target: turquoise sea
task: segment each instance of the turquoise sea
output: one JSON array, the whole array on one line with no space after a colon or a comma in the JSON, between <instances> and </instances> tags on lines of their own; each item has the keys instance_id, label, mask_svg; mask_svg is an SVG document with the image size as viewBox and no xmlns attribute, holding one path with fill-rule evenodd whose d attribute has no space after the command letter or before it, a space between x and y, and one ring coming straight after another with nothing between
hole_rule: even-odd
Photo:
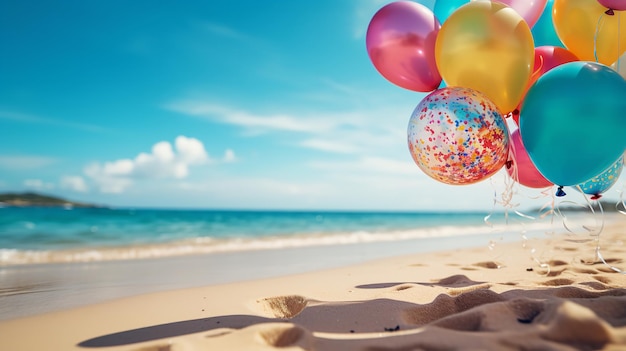
<instances>
[{"instance_id":1,"label":"turquoise sea","mask_svg":"<svg viewBox=\"0 0 626 351\"><path fill-rule=\"evenodd\" d=\"M488 230L484 220L486 212L436 212L360 212L193 210L129 209L94 208L14 207L0 208L0 266L35 263L105 261L111 260L151 258L192 254L273 249L327 245L334 245L481 234Z\"/></svg>"},{"instance_id":2,"label":"turquoise sea","mask_svg":"<svg viewBox=\"0 0 626 351\"><path fill-rule=\"evenodd\" d=\"M183 210L103 208L34 208L0 207L0 320L59 310L137 294L266 278L348 265L398 255L418 255L425 252L444 251L468 247L485 247L485 260L492 260L507 253L499 249L498 242L529 240L524 249L535 248L533 238L541 238L552 229L562 231L561 222L548 220L526 220L519 216L512 216L510 224L502 225L502 213L470 212L379 212Z\"/></svg>"}]
</instances>

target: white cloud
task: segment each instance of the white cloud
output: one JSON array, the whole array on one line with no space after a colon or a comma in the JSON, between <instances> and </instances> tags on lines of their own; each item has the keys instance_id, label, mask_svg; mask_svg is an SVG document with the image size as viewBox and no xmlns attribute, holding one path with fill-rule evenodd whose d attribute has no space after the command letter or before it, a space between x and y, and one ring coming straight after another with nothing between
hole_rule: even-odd
<instances>
[{"instance_id":1,"label":"white cloud","mask_svg":"<svg viewBox=\"0 0 626 351\"><path fill-rule=\"evenodd\" d=\"M401 169L389 167L378 172L355 171L319 172L312 178L293 178L289 176L268 178L238 176L220 179L207 179L200 181L184 181L176 184L177 190L168 189L173 194L184 194L184 202L179 200L178 206L235 208L296 209L330 209L363 210L389 209L400 210L482 210L488 213L493 202L493 189L488 181L462 187L455 187L455 191L449 191L451 186L432 180L418 170L408 175ZM395 163L378 160L366 160L360 164L361 169Z\"/></svg>"},{"instance_id":2,"label":"white cloud","mask_svg":"<svg viewBox=\"0 0 626 351\"><path fill-rule=\"evenodd\" d=\"M54 184L42 181L41 179L25 179L23 183L25 187L38 190L45 190L52 189L54 188Z\"/></svg>"},{"instance_id":3,"label":"white cloud","mask_svg":"<svg viewBox=\"0 0 626 351\"><path fill-rule=\"evenodd\" d=\"M28 170L42 168L55 163L59 161L56 158L40 156L22 156L0 155L0 168L15 170Z\"/></svg>"},{"instance_id":4,"label":"white cloud","mask_svg":"<svg viewBox=\"0 0 626 351\"><path fill-rule=\"evenodd\" d=\"M360 149L358 147L349 143L338 142L329 140L317 139L307 139L300 143L301 146L313 149L330 152L339 153L343 153L347 154L354 153Z\"/></svg>"},{"instance_id":5,"label":"white cloud","mask_svg":"<svg viewBox=\"0 0 626 351\"><path fill-rule=\"evenodd\" d=\"M105 168L96 163L87 166L84 170L84 174L94 182L98 186L100 191L104 193L122 193L129 187L132 185L132 180L127 177L123 177L108 173Z\"/></svg>"},{"instance_id":6,"label":"white cloud","mask_svg":"<svg viewBox=\"0 0 626 351\"><path fill-rule=\"evenodd\" d=\"M197 182L189 182L185 181L177 184L178 193L185 192L187 205L194 203L202 207L243 208L272 208L276 209L297 208L307 208L322 207L317 204L318 199L332 192L332 186L323 182L270 178L241 177L237 176L215 180L208 180Z\"/></svg>"},{"instance_id":7,"label":"white cloud","mask_svg":"<svg viewBox=\"0 0 626 351\"><path fill-rule=\"evenodd\" d=\"M84 178L80 176L65 176L61 178L60 184L61 188L71 190L77 192L86 192L89 190Z\"/></svg>"},{"instance_id":8,"label":"white cloud","mask_svg":"<svg viewBox=\"0 0 626 351\"><path fill-rule=\"evenodd\" d=\"M9 120L17 122L26 123L53 125L88 131L93 132L108 132L109 130L103 127L96 125L72 122L59 119L55 118L54 119L16 112L8 111L0 111L0 119Z\"/></svg>"},{"instance_id":9,"label":"white cloud","mask_svg":"<svg viewBox=\"0 0 626 351\"><path fill-rule=\"evenodd\" d=\"M414 176L420 173L418 166L414 164L412 160L404 160L406 161L377 157L367 156L351 161L334 162L330 161L314 161L309 163L309 166L316 169L322 169L328 171L357 174L370 173L381 173Z\"/></svg>"},{"instance_id":10,"label":"white cloud","mask_svg":"<svg viewBox=\"0 0 626 351\"><path fill-rule=\"evenodd\" d=\"M134 168L134 164L132 160L128 159L122 159L110 162L106 162L102 167L102 173L111 176L126 176L131 174Z\"/></svg>"},{"instance_id":11,"label":"white cloud","mask_svg":"<svg viewBox=\"0 0 626 351\"><path fill-rule=\"evenodd\" d=\"M189 100L170 104L167 108L183 114L207 119L215 122L233 125L242 128L248 137L264 133L280 134L281 142L305 148L343 154L354 153L377 154L395 152L400 149L406 151L406 126L414 106L403 108L391 103L387 106L380 108L364 108L360 110L351 110L347 112L315 112L314 108L309 109L308 114L292 114L281 112L264 115L236 109L221 105L199 101ZM396 148L390 151L390 146Z\"/></svg>"},{"instance_id":12,"label":"white cloud","mask_svg":"<svg viewBox=\"0 0 626 351\"><path fill-rule=\"evenodd\" d=\"M259 115L221 105L189 100L171 104L167 107L174 111L189 115L211 119L223 123L239 126L256 133L260 133L272 131L302 132L315 133L325 132L334 129L339 124L343 123L319 116L315 116L315 118L308 118L301 116L297 117L286 114Z\"/></svg>"},{"instance_id":13,"label":"white cloud","mask_svg":"<svg viewBox=\"0 0 626 351\"><path fill-rule=\"evenodd\" d=\"M204 147L203 143L197 139L193 138L189 138L182 136L178 136L175 141L176 147L180 160L190 165L199 165L210 161L209 156Z\"/></svg>"},{"instance_id":14,"label":"white cloud","mask_svg":"<svg viewBox=\"0 0 626 351\"><path fill-rule=\"evenodd\" d=\"M119 193L123 192L132 185L134 179L143 178L149 178L182 179L188 176L190 167L209 163L211 160L201 141L183 136L178 136L175 141L175 150L169 142L163 141L154 144L150 153L141 153L133 159L121 159L103 163L105 164L95 163L87 166L84 170L85 175L96 183L102 192L111 193Z\"/></svg>"},{"instance_id":15,"label":"white cloud","mask_svg":"<svg viewBox=\"0 0 626 351\"><path fill-rule=\"evenodd\" d=\"M236 162L237 160L237 158L234 151L231 149L227 149L224 154L222 161L226 163Z\"/></svg>"}]
</instances>

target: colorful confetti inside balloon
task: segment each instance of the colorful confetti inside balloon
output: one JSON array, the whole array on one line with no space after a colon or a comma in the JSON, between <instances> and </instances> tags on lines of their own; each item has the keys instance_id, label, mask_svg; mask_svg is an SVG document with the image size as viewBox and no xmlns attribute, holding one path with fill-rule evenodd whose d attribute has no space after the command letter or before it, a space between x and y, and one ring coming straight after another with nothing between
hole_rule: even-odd
<instances>
[{"instance_id":1,"label":"colorful confetti inside balloon","mask_svg":"<svg viewBox=\"0 0 626 351\"><path fill-rule=\"evenodd\" d=\"M613 165L599 175L579 185L580 189L584 193L589 195L593 195L592 199L599 199L602 193L606 192L609 189L616 183L623 169L624 165L624 158L620 157Z\"/></svg>"},{"instance_id":2,"label":"colorful confetti inside balloon","mask_svg":"<svg viewBox=\"0 0 626 351\"><path fill-rule=\"evenodd\" d=\"M412 114L408 127L408 143L411 155L421 170L434 179L447 184L458 185L471 184L487 178L500 170L507 160L509 145L509 133L503 117L494 103L488 99L486 95L470 88L458 87L448 87L432 92L420 102Z\"/></svg>"}]
</instances>

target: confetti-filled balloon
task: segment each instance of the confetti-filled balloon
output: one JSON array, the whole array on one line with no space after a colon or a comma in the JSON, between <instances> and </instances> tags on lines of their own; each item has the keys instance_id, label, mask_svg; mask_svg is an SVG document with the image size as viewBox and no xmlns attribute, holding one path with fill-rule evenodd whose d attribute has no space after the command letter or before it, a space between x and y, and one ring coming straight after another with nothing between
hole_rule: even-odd
<instances>
[{"instance_id":1,"label":"confetti-filled balloon","mask_svg":"<svg viewBox=\"0 0 626 351\"><path fill-rule=\"evenodd\" d=\"M597 176L579 185L580 189L586 194L591 195L596 199L600 198L601 194L605 192L613 186L617 181L624 167L624 158L620 156L619 160L606 170Z\"/></svg>"},{"instance_id":2,"label":"confetti-filled balloon","mask_svg":"<svg viewBox=\"0 0 626 351\"><path fill-rule=\"evenodd\" d=\"M473 89L461 87L447 87L435 91L424 98L413 111L408 127L408 143L411 155L421 170L434 179L447 184L460 185L474 183L489 177L501 169L507 160L509 144L509 136L506 124L496 105L484 94Z\"/></svg>"}]
</instances>

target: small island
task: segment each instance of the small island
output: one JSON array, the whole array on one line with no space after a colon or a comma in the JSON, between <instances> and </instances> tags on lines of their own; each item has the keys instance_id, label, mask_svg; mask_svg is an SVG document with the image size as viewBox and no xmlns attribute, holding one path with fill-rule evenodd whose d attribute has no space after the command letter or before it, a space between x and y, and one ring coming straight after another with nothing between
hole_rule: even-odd
<instances>
[{"instance_id":1,"label":"small island","mask_svg":"<svg viewBox=\"0 0 626 351\"><path fill-rule=\"evenodd\" d=\"M62 207L71 208L75 207L80 208L100 208L105 206L72 201L57 197L29 192L23 193L4 193L0 194L0 206L21 207Z\"/></svg>"}]
</instances>

